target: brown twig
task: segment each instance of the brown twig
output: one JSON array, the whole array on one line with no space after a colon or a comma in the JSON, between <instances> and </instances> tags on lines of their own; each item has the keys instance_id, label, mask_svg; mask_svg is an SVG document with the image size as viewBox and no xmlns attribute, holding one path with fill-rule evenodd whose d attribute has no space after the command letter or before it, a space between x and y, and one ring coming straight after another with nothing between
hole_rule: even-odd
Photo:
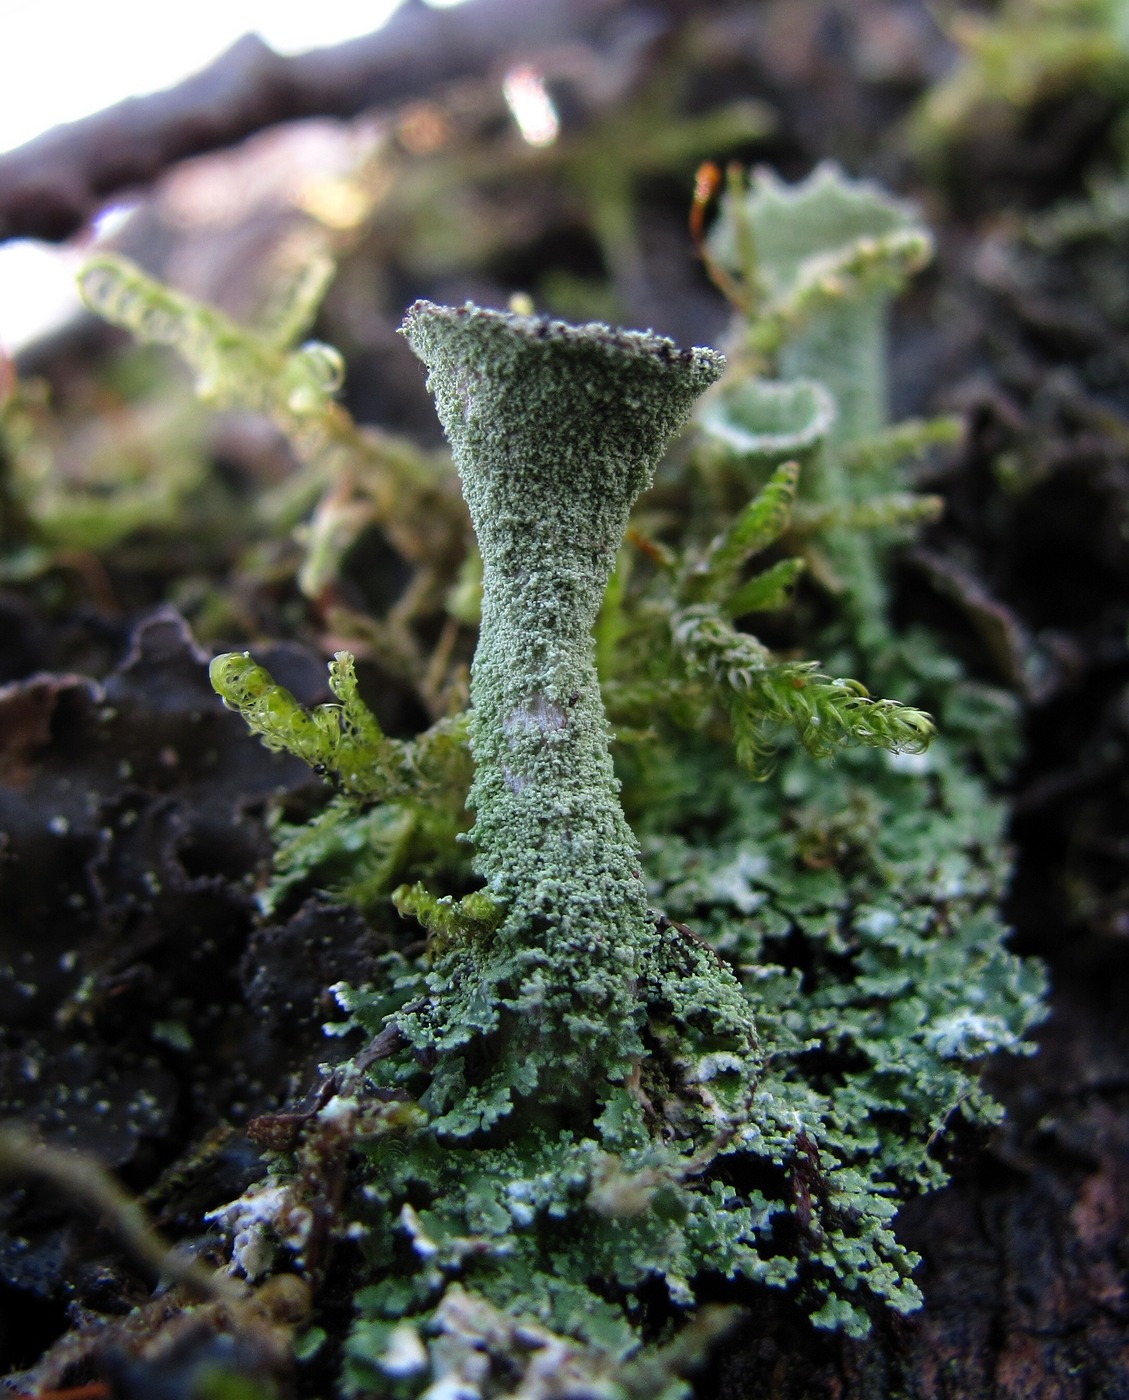
<instances>
[{"instance_id":1,"label":"brown twig","mask_svg":"<svg viewBox=\"0 0 1129 1400\"><path fill-rule=\"evenodd\" d=\"M32 1178L49 1184L68 1200L94 1213L104 1225L113 1230L124 1247L145 1268L171 1282L180 1283L199 1296L215 1302L238 1303L248 1295L244 1285L169 1247L151 1227L139 1203L119 1185L102 1164L89 1155L57 1148L39 1141L26 1129L12 1124L0 1126L0 1177Z\"/></svg>"}]
</instances>

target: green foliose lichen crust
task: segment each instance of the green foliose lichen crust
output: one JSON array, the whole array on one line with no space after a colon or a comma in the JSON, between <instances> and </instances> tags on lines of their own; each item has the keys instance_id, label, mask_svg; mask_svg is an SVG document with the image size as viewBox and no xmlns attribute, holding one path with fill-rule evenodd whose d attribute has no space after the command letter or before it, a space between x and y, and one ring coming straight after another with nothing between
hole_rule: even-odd
<instances>
[{"instance_id":1,"label":"green foliose lichen crust","mask_svg":"<svg viewBox=\"0 0 1129 1400\"><path fill-rule=\"evenodd\" d=\"M437 969L428 1010L401 1020L409 1036L438 1050L502 1028L498 1083L525 1094L539 1085L571 1098L597 1065L605 1079L622 1079L643 1050L640 982L658 947L654 920L648 913L636 841L623 815L608 747L609 733L595 669L592 629L632 508L672 435L685 423L696 397L720 375L725 360L709 350L682 351L664 337L483 310L472 305L449 309L420 301L408 312L403 332L429 371L428 381L460 475L483 559L482 623L472 674L472 749L477 769L470 793L477 870L509 914L488 949L455 951ZM480 1098L484 1121L505 1109L508 1091ZM446 1099L439 1074L431 1106L450 1106L456 1087ZM457 1085L467 1123L468 1085Z\"/></svg>"}]
</instances>

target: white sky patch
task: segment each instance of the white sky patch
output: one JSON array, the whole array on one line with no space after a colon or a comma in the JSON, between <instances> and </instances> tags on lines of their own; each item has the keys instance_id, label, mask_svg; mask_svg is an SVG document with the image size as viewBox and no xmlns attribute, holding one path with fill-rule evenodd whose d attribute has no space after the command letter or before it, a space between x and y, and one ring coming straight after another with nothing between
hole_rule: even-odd
<instances>
[{"instance_id":1,"label":"white sky patch","mask_svg":"<svg viewBox=\"0 0 1129 1400\"><path fill-rule=\"evenodd\" d=\"M525 141L535 147L546 147L556 141L560 128L559 117L539 71L530 65L518 65L506 72L503 84L505 99Z\"/></svg>"},{"instance_id":2,"label":"white sky patch","mask_svg":"<svg viewBox=\"0 0 1129 1400\"><path fill-rule=\"evenodd\" d=\"M79 119L128 97L158 91L207 66L244 33L254 32L279 53L290 54L342 42L378 29L398 7L400 0L337 0L317 6L286 0L199 0L184 6L156 5L147 0L10 0L3 7L3 43L0 47L0 152L18 146L57 124Z\"/></svg>"},{"instance_id":3,"label":"white sky patch","mask_svg":"<svg viewBox=\"0 0 1129 1400\"><path fill-rule=\"evenodd\" d=\"M33 340L64 323L80 309L75 279L86 253L74 248L52 246L28 240L15 240L0 246L0 347L13 353Z\"/></svg>"}]
</instances>

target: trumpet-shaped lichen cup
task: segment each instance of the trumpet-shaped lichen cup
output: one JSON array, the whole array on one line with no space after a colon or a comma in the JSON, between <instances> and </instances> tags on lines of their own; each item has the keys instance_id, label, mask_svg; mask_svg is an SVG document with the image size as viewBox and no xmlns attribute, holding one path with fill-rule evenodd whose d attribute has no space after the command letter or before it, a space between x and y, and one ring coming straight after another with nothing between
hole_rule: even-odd
<instances>
[{"instance_id":1,"label":"trumpet-shaped lichen cup","mask_svg":"<svg viewBox=\"0 0 1129 1400\"><path fill-rule=\"evenodd\" d=\"M519 1044L530 1091L553 1065L558 1082L601 1066L606 1076L622 1077L641 1050L638 982L657 933L647 905L637 843L622 813L594 660L593 625L636 497L650 483L656 463L698 397L720 374L725 361L709 349L681 350L663 337L484 310L471 305L451 309L419 301L408 312L403 332L429 370L428 381L458 469L483 559L482 621L472 672L472 745L476 768L470 795L477 869L506 912L504 922L470 972L479 985L472 1012L464 996L458 1011L488 1033L508 1019L507 1041Z\"/></svg>"}]
</instances>

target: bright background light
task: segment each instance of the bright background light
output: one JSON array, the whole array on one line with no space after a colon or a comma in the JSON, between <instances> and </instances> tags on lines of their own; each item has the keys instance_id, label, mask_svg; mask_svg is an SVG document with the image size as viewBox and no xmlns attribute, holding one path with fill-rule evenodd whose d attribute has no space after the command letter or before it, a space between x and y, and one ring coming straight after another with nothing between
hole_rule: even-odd
<instances>
[{"instance_id":1,"label":"bright background light","mask_svg":"<svg viewBox=\"0 0 1129 1400\"><path fill-rule=\"evenodd\" d=\"M338 43L378 29L398 6L401 0L334 0L323 4L295 3L291 0L198 0L182 5L158 5L149 0L8 0L2 7L3 42L0 46L0 152L19 145L58 123L75 120L128 97L166 88L205 66L244 33L255 32L279 53L291 53Z\"/></svg>"},{"instance_id":2,"label":"bright background light","mask_svg":"<svg viewBox=\"0 0 1129 1400\"><path fill-rule=\"evenodd\" d=\"M0 152L19 146L60 123L74 121L129 97L162 90L205 67L242 35L254 31L278 53L288 54L339 43L380 28L402 0L303 0L195 0L183 5L154 4L152 0L0 0ZM15 350L78 307L72 284L77 254L26 241L0 245L0 346ZM437 8L447 8L463 0L427 0Z\"/></svg>"}]
</instances>

